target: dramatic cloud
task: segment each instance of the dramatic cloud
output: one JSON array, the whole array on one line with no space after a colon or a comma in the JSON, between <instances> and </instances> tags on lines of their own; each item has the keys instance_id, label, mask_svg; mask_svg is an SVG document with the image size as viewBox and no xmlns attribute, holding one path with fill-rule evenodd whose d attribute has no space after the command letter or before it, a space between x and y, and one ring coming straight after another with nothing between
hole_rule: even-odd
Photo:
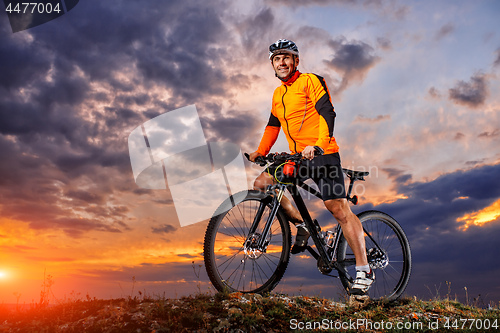
<instances>
[{"instance_id":1,"label":"dramatic cloud","mask_svg":"<svg viewBox=\"0 0 500 333\"><path fill-rule=\"evenodd\" d=\"M226 115L222 114L220 111L214 110L210 118L206 117L200 119L206 135L207 141L217 141L226 140L238 144L243 144L247 141L257 126L261 132L262 131L261 124L263 122L258 112L253 111L245 111L229 110Z\"/></svg>"},{"instance_id":2,"label":"dramatic cloud","mask_svg":"<svg viewBox=\"0 0 500 333\"><path fill-rule=\"evenodd\" d=\"M500 66L500 48L498 49L497 49L495 53L496 53L496 58L494 62L494 66L496 67Z\"/></svg>"},{"instance_id":3,"label":"dramatic cloud","mask_svg":"<svg viewBox=\"0 0 500 333\"><path fill-rule=\"evenodd\" d=\"M485 289L489 280L477 280L477 272L482 272L482 277L498 273L498 268L487 263L496 261L497 253L493 250L500 231L500 219L492 217L481 226L471 225L464 231L465 221L462 216L482 210L500 199L500 164L474 168L467 171L459 171L441 176L430 182L407 182L412 177L401 170L383 169L395 181L397 192L406 197L393 203L376 206L368 205L357 207L356 212L373 208L390 214L402 225L410 241L414 265L414 272L421 272L426 268L433 266L444 268L427 277L417 273L411 280L415 289L410 288L410 292L414 292L423 285L433 286L448 281L455 285L468 287L471 292L486 294L493 299L499 299L500 290ZM460 269L465 265L475 268L471 270ZM456 271L461 271L459 275L455 274Z\"/></svg>"},{"instance_id":4,"label":"dramatic cloud","mask_svg":"<svg viewBox=\"0 0 500 333\"><path fill-rule=\"evenodd\" d=\"M411 180L412 176L413 175L405 173L405 171L393 168L385 168L381 170L387 174L389 179L392 179L395 184L396 182L396 186L399 186L400 184L404 184Z\"/></svg>"},{"instance_id":5,"label":"dramatic cloud","mask_svg":"<svg viewBox=\"0 0 500 333\"><path fill-rule=\"evenodd\" d=\"M436 34L435 37L436 40L440 40L453 32L455 29L454 25L450 23L448 23L441 27Z\"/></svg>"},{"instance_id":6,"label":"dramatic cloud","mask_svg":"<svg viewBox=\"0 0 500 333\"><path fill-rule=\"evenodd\" d=\"M275 18L271 8L264 7L254 16L249 16L235 24L241 40L241 45L242 46L231 52L236 57L244 57L248 62L252 59L263 61L267 59L268 54L267 50L270 44L275 41L270 37L274 35L275 27L278 23ZM239 61L241 60L235 57L235 61Z\"/></svg>"},{"instance_id":7,"label":"dramatic cloud","mask_svg":"<svg viewBox=\"0 0 500 333\"><path fill-rule=\"evenodd\" d=\"M170 233L174 232L177 229L171 225L165 224L164 224L157 227L152 227L152 232L157 234Z\"/></svg>"},{"instance_id":8,"label":"dramatic cloud","mask_svg":"<svg viewBox=\"0 0 500 333\"><path fill-rule=\"evenodd\" d=\"M472 76L469 82L461 81L457 82L454 88L449 89L449 98L454 102L458 104L474 108L478 107L484 104L486 99L488 96L488 82L486 76L483 74L476 74Z\"/></svg>"},{"instance_id":9,"label":"dramatic cloud","mask_svg":"<svg viewBox=\"0 0 500 333\"><path fill-rule=\"evenodd\" d=\"M390 120L391 116L389 115L379 115L373 118L370 118L363 115L357 115L354 121L356 123L364 123L362 122L369 123L377 123L383 121Z\"/></svg>"},{"instance_id":10,"label":"dramatic cloud","mask_svg":"<svg viewBox=\"0 0 500 333\"><path fill-rule=\"evenodd\" d=\"M390 40L386 38L380 37L378 38L377 39L377 46L382 49L387 51L392 49L392 44Z\"/></svg>"},{"instance_id":11,"label":"dramatic cloud","mask_svg":"<svg viewBox=\"0 0 500 333\"><path fill-rule=\"evenodd\" d=\"M498 128L491 132L483 132L478 135L479 138L492 138L500 136L500 128Z\"/></svg>"},{"instance_id":12,"label":"dramatic cloud","mask_svg":"<svg viewBox=\"0 0 500 333\"><path fill-rule=\"evenodd\" d=\"M337 93L344 91L352 82L359 82L363 80L369 71L380 59L379 57L373 54L374 50L371 46L361 41L349 41L344 37L340 37L334 40L330 40L328 44L335 52L333 59L324 61L324 63L342 76L341 82L335 89Z\"/></svg>"},{"instance_id":13,"label":"dramatic cloud","mask_svg":"<svg viewBox=\"0 0 500 333\"><path fill-rule=\"evenodd\" d=\"M231 45L219 41L229 40L229 31L223 22L223 2L213 1L205 6L192 2L175 1L146 5L127 0L118 6L102 2L82 3L69 19L63 18L28 31L12 34L5 18L0 21L0 133L2 184L7 185L0 188L3 216L27 222L35 229L53 228L62 230L75 238L91 230L113 232L128 230L127 224L116 220L129 221L131 211L118 209L124 205L116 195L135 191L125 139L132 128L157 115L184 105L197 103L209 137L240 142L256 122L251 112L223 114L221 101L231 97L235 87L246 78L241 74L233 76L224 70L224 62L230 54ZM264 11L253 20L262 28L262 23L273 19L270 11ZM152 202L160 202L152 193L146 192ZM29 203L32 209L27 211L22 207Z\"/></svg>"},{"instance_id":14,"label":"dramatic cloud","mask_svg":"<svg viewBox=\"0 0 500 333\"><path fill-rule=\"evenodd\" d=\"M428 91L428 95L429 93L430 97L437 99L441 98L441 94L438 89L434 88L436 87L431 87Z\"/></svg>"},{"instance_id":15,"label":"dramatic cloud","mask_svg":"<svg viewBox=\"0 0 500 333\"><path fill-rule=\"evenodd\" d=\"M267 0L265 1L271 5L280 6L280 5L293 7L304 6L346 6L374 10L381 14L381 15L388 16L401 20L405 18L409 11L409 7L405 5L401 5L396 1L386 1L360 0Z\"/></svg>"}]
</instances>

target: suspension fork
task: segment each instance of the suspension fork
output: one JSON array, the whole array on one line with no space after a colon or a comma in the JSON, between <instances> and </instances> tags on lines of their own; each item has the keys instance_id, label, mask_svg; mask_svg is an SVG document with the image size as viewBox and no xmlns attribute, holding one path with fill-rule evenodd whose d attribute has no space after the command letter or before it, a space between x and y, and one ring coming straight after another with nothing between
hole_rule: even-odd
<instances>
[{"instance_id":1,"label":"suspension fork","mask_svg":"<svg viewBox=\"0 0 500 333\"><path fill-rule=\"evenodd\" d=\"M282 199L287 185L281 184L270 186L267 192L271 192L275 189L279 190L273 195L271 203L271 211L259 239L257 244L258 248L263 249L265 245L265 241L271 228L272 223L277 214ZM256 231L258 226L261 221L263 213L268 203L269 202L261 202L258 210L251 227L250 226L249 235L246 237L251 237Z\"/></svg>"}]
</instances>

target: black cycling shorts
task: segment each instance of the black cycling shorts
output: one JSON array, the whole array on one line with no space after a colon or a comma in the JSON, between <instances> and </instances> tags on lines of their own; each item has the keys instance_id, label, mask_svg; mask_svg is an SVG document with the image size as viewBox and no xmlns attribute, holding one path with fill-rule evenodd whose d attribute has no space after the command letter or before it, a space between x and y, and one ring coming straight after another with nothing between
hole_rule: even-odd
<instances>
[{"instance_id":1,"label":"black cycling shorts","mask_svg":"<svg viewBox=\"0 0 500 333\"><path fill-rule=\"evenodd\" d=\"M332 154L327 154L314 157L312 160L303 160L297 170L297 178L304 180L309 178L313 180L319 188L323 201L334 199L346 198L344 179L339 153ZM273 164L268 167L266 171L273 176L278 165Z\"/></svg>"}]
</instances>

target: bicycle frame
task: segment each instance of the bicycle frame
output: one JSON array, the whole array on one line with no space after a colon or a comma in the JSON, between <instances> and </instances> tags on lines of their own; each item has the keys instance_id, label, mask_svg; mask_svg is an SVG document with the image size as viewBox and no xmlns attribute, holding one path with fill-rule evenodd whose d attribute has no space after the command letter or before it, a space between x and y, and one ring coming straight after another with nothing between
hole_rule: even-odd
<instances>
[{"instance_id":1,"label":"bicycle frame","mask_svg":"<svg viewBox=\"0 0 500 333\"><path fill-rule=\"evenodd\" d=\"M322 231L318 222L309 213L304 194L300 189L321 199L322 195L317 188L304 183L304 179L297 177L297 169L283 166L302 161L301 154L275 153L253 161L263 167L272 163L273 167L267 170L278 181L261 192L257 191L240 192L233 195L238 199L238 204L232 197L223 202L220 212L212 217L207 228L204 243L204 258L208 276L218 291L228 290L242 292L271 292L283 277L290 260L291 232L287 215L282 206L283 195L288 191L290 198L294 202L304 224L309 231L312 243L301 250L308 250L316 261L317 267L322 274L339 278L345 291L350 295L353 288L353 278L357 273L355 267L356 259L339 223L328 231ZM385 213L373 209L357 214L364 232L368 263L373 270L379 269L376 286L369 290L370 298L394 300L400 297L407 285L411 270L411 252L408 240L402 228L394 218ZM369 172L342 169L350 181L345 199L356 205L357 197L351 194L353 190L353 183L359 180L364 181ZM230 205L226 212L221 210ZM332 274L333 268L338 272Z\"/></svg>"},{"instance_id":2,"label":"bicycle frame","mask_svg":"<svg viewBox=\"0 0 500 333\"><path fill-rule=\"evenodd\" d=\"M335 269L348 280L352 281L353 279L343 266L337 263L335 259L340 238L342 233L339 223L335 230L335 238L331 250L326 244L321 234L321 228L312 218L302 197L299 192L298 186L305 190L321 199L321 194L313 188L299 180L298 185L292 184L278 184L269 186L267 193L272 194L271 211L261 234L256 245L254 242L256 240L253 238L261 219L265 206L269 203L261 203L258 211L254 219L245 243L261 249L265 251L266 245L265 243L274 218L275 218L285 191L288 190L292 197L309 231L318 252L316 252L310 245L306 248L317 261L320 258L325 265L330 269ZM353 186L349 186L348 199ZM353 181L351 178L351 185Z\"/></svg>"}]
</instances>

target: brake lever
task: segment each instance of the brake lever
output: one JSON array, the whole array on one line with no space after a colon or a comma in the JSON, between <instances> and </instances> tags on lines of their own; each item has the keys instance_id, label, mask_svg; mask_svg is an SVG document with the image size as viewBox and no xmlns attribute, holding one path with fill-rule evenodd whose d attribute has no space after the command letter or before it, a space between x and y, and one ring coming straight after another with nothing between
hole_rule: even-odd
<instances>
[{"instance_id":1,"label":"brake lever","mask_svg":"<svg viewBox=\"0 0 500 333\"><path fill-rule=\"evenodd\" d=\"M267 164L265 160L262 156L258 156L253 163L255 163L262 167L266 165ZM244 153L244 155L251 163L250 157L248 153Z\"/></svg>"},{"instance_id":2,"label":"brake lever","mask_svg":"<svg viewBox=\"0 0 500 333\"><path fill-rule=\"evenodd\" d=\"M255 161L259 166L263 167L267 165L267 164L265 160L262 156L260 156L256 158Z\"/></svg>"},{"instance_id":3,"label":"brake lever","mask_svg":"<svg viewBox=\"0 0 500 333\"><path fill-rule=\"evenodd\" d=\"M319 156L324 154L324 149L318 146L314 146L315 154L315 156Z\"/></svg>"}]
</instances>

